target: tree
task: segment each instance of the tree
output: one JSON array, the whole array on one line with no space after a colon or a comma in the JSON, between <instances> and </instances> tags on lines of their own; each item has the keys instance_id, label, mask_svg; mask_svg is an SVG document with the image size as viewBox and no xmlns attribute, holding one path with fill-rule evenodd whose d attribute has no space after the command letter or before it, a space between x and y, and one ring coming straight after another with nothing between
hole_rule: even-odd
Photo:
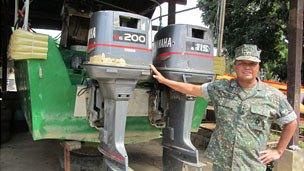
<instances>
[{"instance_id":1,"label":"tree","mask_svg":"<svg viewBox=\"0 0 304 171\"><path fill-rule=\"evenodd\" d=\"M287 58L288 54L287 37L287 26L289 5L288 0L231 0L226 3L225 25L224 30L224 40L223 45L228 51L230 57L234 56L234 48L245 43L256 44L262 51L261 55L262 63L262 67L266 73L266 79L274 79L277 75L282 81L286 81L287 77ZM216 39L216 28L218 20L218 5L221 0L197 0L202 11L202 17L204 22L210 25L210 27L213 31Z\"/></svg>"}]
</instances>

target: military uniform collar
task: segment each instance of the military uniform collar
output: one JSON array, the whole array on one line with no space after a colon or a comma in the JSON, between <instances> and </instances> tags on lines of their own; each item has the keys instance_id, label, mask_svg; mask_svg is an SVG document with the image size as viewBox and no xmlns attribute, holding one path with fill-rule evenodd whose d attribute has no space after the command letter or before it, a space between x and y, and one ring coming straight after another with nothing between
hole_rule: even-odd
<instances>
[{"instance_id":1,"label":"military uniform collar","mask_svg":"<svg viewBox=\"0 0 304 171\"><path fill-rule=\"evenodd\" d=\"M230 82L230 87L234 89L239 88L241 88L238 83L236 77L234 80L233 78ZM253 87L257 89L255 90L262 90L262 84L260 79L259 78L255 78L257 79L257 82L256 87Z\"/></svg>"},{"instance_id":2,"label":"military uniform collar","mask_svg":"<svg viewBox=\"0 0 304 171\"><path fill-rule=\"evenodd\" d=\"M258 78L256 78L257 80L256 90L260 90L259 91L263 89L262 87L262 83L260 79Z\"/></svg>"},{"instance_id":3,"label":"military uniform collar","mask_svg":"<svg viewBox=\"0 0 304 171\"><path fill-rule=\"evenodd\" d=\"M236 78L235 78L231 80L230 81L230 89L232 93L237 94L238 94L239 88L240 88L237 82Z\"/></svg>"},{"instance_id":4,"label":"military uniform collar","mask_svg":"<svg viewBox=\"0 0 304 171\"><path fill-rule=\"evenodd\" d=\"M244 100L253 96L257 93L257 91L263 90L262 89L262 85L261 81L257 78L257 84L249 91L244 91L239 85L236 79L231 80L230 85L230 89L232 93L237 95L240 99Z\"/></svg>"},{"instance_id":5,"label":"military uniform collar","mask_svg":"<svg viewBox=\"0 0 304 171\"><path fill-rule=\"evenodd\" d=\"M233 88L237 88L238 86L238 84L236 78L232 79L231 79L230 83L230 87Z\"/></svg>"}]
</instances>

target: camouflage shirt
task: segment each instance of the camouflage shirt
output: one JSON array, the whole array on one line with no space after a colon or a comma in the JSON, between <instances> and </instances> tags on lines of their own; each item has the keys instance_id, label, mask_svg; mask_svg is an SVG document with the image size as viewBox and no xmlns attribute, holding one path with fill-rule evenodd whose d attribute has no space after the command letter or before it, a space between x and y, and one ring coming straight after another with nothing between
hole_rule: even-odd
<instances>
[{"instance_id":1,"label":"camouflage shirt","mask_svg":"<svg viewBox=\"0 0 304 171\"><path fill-rule=\"evenodd\" d=\"M255 170L266 170L266 166L258 160L259 152L266 149L266 145L270 131L271 122L276 122L283 125L296 119L296 115L292 108L287 101L286 96L276 89L271 87L264 83L259 81L256 86L248 90L241 88L235 79L231 80L220 80L210 83L203 84L202 89L205 99L209 100L213 103L216 117L216 127L212 136L205 155L213 160L214 170L240 170L244 171Z\"/></svg>"}]
</instances>

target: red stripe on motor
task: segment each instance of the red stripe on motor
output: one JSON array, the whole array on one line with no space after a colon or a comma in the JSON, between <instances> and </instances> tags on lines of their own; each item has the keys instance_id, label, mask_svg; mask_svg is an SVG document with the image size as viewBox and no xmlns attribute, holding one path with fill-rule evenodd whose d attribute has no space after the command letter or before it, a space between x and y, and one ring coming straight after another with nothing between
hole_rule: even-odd
<instances>
[{"instance_id":1,"label":"red stripe on motor","mask_svg":"<svg viewBox=\"0 0 304 171\"><path fill-rule=\"evenodd\" d=\"M123 48L134 49L138 50L145 51L149 52L153 50L152 49L139 47L133 46L118 45L116 44L89 44L88 46L88 50L90 50L94 48L102 46L106 47L110 47Z\"/></svg>"},{"instance_id":2,"label":"red stripe on motor","mask_svg":"<svg viewBox=\"0 0 304 171\"><path fill-rule=\"evenodd\" d=\"M181 54L183 53L180 52L166 52L159 55L161 57L165 57L170 55Z\"/></svg>"},{"instance_id":3,"label":"red stripe on motor","mask_svg":"<svg viewBox=\"0 0 304 171\"><path fill-rule=\"evenodd\" d=\"M188 55L196 57L204 58L211 59L209 60L213 59L213 56L209 54L205 54L192 52L164 52L166 53L159 54L157 57L157 59L166 59L171 55Z\"/></svg>"},{"instance_id":4,"label":"red stripe on motor","mask_svg":"<svg viewBox=\"0 0 304 171\"><path fill-rule=\"evenodd\" d=\"M189 55L203 58L213 59L214 57L212 55L208 54L197 53L191 52L185 52L186 55Z\"/></svg>"}]
</instances>

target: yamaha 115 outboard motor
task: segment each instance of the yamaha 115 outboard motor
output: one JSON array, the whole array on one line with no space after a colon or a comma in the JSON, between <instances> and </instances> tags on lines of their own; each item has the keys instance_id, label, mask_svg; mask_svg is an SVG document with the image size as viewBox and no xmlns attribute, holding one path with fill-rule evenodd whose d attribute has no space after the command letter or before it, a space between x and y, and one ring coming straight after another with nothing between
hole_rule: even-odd
<instances>
[{"instance_id":1,"label":"yamaha 115 outboard motor","mask_svg":"<svg viewBox=\"0 0 304 171\"><path fill-rule=\"evenodd\" d=\"M154 39L154 52L155 50L154 64L161 73L166 77L173 80L183 82L198 84L200 84L208 82L214 79L213 66L213 45L211 32L206 28L196 26L180 24L176 24L174 25L170 25L160 30L156 35ZM168 94L159 98L162 102L166 101L169 107L166 113L166 126L163 130L163 171L179 171L186 167L196 168L197 170L201 170L202 166L199 161L198 151L192 144L190 138L192 119L195 100L195 97L188 96L180 93L168 88L164 88L163 94Z\"/></svg>"}]
</instances>

